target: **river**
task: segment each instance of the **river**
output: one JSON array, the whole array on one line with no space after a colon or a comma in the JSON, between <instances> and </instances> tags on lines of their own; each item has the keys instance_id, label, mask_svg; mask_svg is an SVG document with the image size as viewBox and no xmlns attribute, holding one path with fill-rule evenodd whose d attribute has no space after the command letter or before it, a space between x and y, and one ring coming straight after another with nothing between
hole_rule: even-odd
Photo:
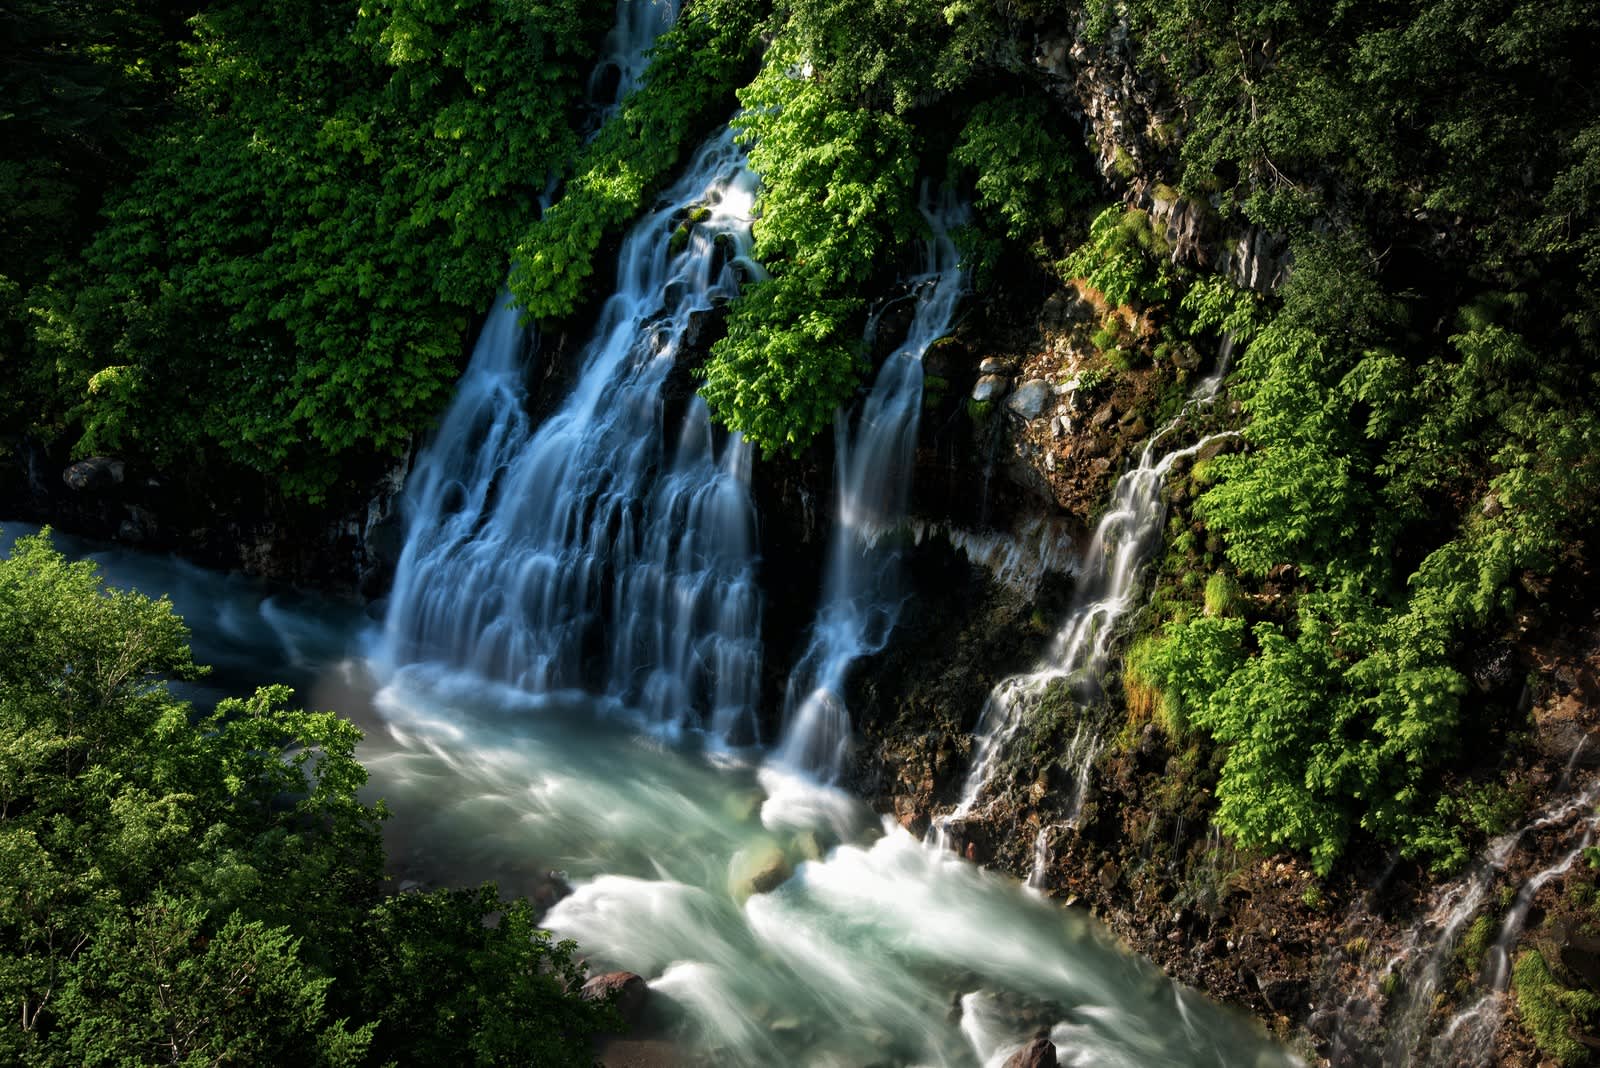
<instances>
[{"instance_id":1,"label":"river","mask_svg":"<svg viewBox=\"0 0 1600 1068\"><path fill-rule=\"evenodd\" d=\"M349 715L367 732L360 753L372 776L366 794L393 809L386 832L396 884L470 885L486 878L549 905L543 922L561 936L576 938L593 969L624 968L645 975L655 993L640 1032L689 1064L998 1065L1034 1034L1048 1030L1063 1064L1111 1066L1290 1065L1295 1058L1266 1040L1253 1022L1175 983L1125 949L1093 918L917 840L836 789L766 766L762 749L730 746L714 734L662 730L620 712L615 702L572 694L540 699L451 668L415 664L393 670L380 686L365 655L377 626L354 608L199 569L180 561L55 536L64 553L96 561L111 584L169 596L190 625L196 658L218 669L185 695L201 703L272 680L294 683L307 704ZM0 548L34 527L6 522Z\"/></svg>"}]
</instances>

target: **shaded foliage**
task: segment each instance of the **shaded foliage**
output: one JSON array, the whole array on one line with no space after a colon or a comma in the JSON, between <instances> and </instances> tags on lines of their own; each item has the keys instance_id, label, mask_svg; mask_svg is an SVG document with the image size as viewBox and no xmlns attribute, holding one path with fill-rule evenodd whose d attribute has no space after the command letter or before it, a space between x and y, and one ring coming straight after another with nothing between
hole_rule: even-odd
<instances>
[{"instance_id":1,"label":"shaded foliage","mask_svg":"<svg viewBox=\"0 0 1600 1068\"><path fill-rule=\"evenodd\" d=\"M13 999L7 1025L0 1028L0 1059L16 1064L210 1063L524 1062L587 1064L587 1038L610 1017L566 992L579 977L570 949L535 931L527 904L505 902L491 889L381 897L380 809L357 797L367 775L353 755L360 731L332 714L293 710L286 687L266 687L247 700L226 700L204 718L169 694L166 680L196 676L183 627L167 602L102 587L92 564L68 564L39 536L19 540L0 575L0 769L0 981ZM416 1006L448 1006L449 1027L423 1023ZM450 974L450 999L433 984Z\"/></svg>"}]
</instances>

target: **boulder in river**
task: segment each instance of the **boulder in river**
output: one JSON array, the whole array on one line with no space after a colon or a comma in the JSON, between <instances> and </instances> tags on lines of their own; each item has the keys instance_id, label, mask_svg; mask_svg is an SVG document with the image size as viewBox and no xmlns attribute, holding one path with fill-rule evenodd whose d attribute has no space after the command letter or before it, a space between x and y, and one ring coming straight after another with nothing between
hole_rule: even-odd
<instances>
[{"instance_id":1,"label":"boulder in river","mask_svg":"<svg viewBox=\"0 0 1600 1068\"><path fill-rule=\"evenodd\" d=\"M581 997L588 1001L611 1002L616 1008L624 1023L630 1027L636 1023L643 1010L650 991L647 982L635 972L617 971L595 976L586 981L581 989Z\"/></svg>"},{"instance_id":2,"label":"boulder in river","mask_svg":"<svg viewBox=\"0 0 1600 1068\"><path fill-rule=\"evenodd\" d=\"M783 850L774 842L747 847L734 856L730 865L729 891L734 898L741 903L753 895L767 893L784 883L794 872Z\"/></svg>"}]
</instances>

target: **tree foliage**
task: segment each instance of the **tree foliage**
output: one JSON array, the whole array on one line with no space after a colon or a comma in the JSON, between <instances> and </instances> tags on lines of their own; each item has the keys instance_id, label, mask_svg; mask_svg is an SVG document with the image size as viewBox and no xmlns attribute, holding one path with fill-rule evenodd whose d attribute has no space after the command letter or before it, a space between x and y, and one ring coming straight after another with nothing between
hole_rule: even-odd
<instances>
[{"instance_id":1,"label":"tree foliage","mask_svg":"<svg viewBox=\"0 0 1600 1068\"><path fill-rule=\"evenodd\" d=\"M838 106L817 79L798 73L799 54L782 45L770 49L759 76L740 96L745 109L735 123L751 146L750 164L762 178L754 252L772 276L750 284L730 308L727 336L713 347L701 391L716 418L767 451L799 450L832 421L835 408L849 396L860 377L859 316L865 303L858 293L919 224L912 188L917 165L914 130L894 113Z\"/></svg>"},{"instance_id":2,"label":"tree foliage","mask_svg":"<svg viewBox=\"0 0 1600 1068\"><path fill-rule=\"evenodd\" d=\"M0 1059L16 1064L241 1063L361 1064L369 1061L587 1064L587 1039L608 1017L566 992L579 977L568 945L555 946L533 927L527 903L504 903L492 889L381 897L380 811L358 799L366 774L354 756L357 728L331 714L293 710L286 687L269 687L201 716L169 694L166 681L198 675L170 602L104 589L91 563L67 563L38 535L20 540L0 575L0 769L0 982L11 1000L7 1026L0 1027ZM423 1023L417 1005L448 1006L448 1026ZM449 973L448 998L434 985Z\"/></svg>"},{"instance_id":3,"label":"tree foliage","mask_svg":"<svg viewBox=\"0 0 1600 1068\"><path fill-rule=\"evenodd\" d=\"M123 449L169 465L179 457L232 464L268 474L293 495L317 497L339 478L346 455L393 452L433 415L447 395L471 324L504 278L508 248L535 213L543 175L577 146L570 118L598 26L592 6L575 3L443 3L392 0L373 4L214 4L191 22L193 37L184 44L179 117L161 128L146 149L150 164L113 201L80 275L47 304L43 337L56 352L66 389L79 395L80 451Z\"/></svg>"}]
</instances>

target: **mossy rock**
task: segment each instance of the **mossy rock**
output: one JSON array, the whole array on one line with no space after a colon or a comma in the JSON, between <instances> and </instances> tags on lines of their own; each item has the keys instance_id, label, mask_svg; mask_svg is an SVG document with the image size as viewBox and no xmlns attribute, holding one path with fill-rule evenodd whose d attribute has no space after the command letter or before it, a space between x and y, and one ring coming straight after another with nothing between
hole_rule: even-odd
<instances>
[{"instance_id":1,"label":"mossy rock","mask_svg":"<svg viewBox=\"0 0 1600 1068\"><path fill-rule=\"evenodd\" d=\"M674 256L680 253L687 247L690 236L690 230L688 225L680 225L673 232L669 240L669 254Z\"/></svg>"}]
</instances>

